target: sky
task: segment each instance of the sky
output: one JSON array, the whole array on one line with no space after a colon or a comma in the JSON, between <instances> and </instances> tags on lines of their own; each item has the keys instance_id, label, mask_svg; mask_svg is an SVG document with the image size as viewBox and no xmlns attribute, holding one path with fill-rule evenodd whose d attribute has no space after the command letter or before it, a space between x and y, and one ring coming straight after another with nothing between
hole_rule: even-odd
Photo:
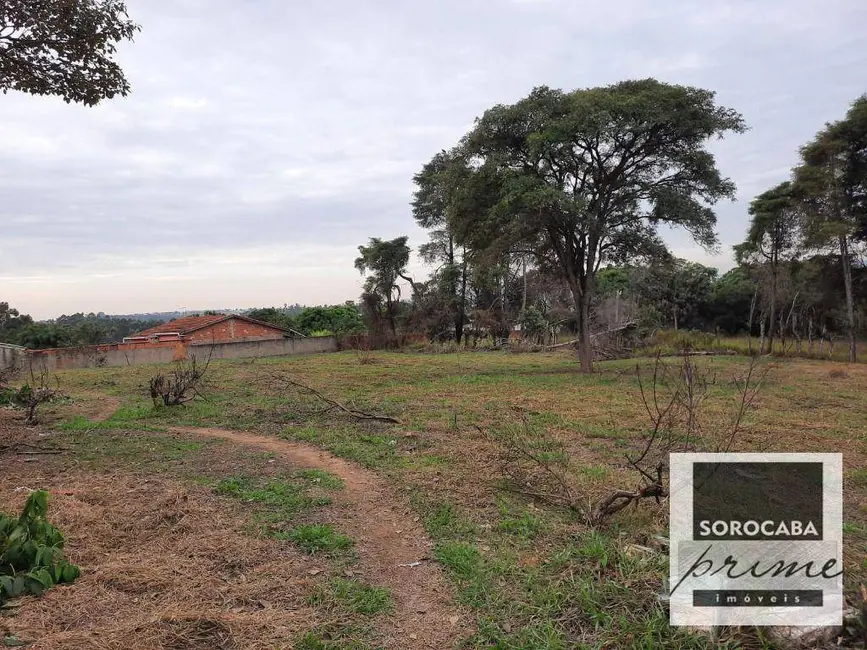
<instances>
[{"instance_id":1,"label":"sky","mask_svg":"<svg viewBox=\"0 0 867 650\"><path fill-rule=\"evenodd\" d=\"M715 90L718 102L742 112L751 131L712 143L720 170L737 183L738 200L717 206L722 253L710 256L678 231L665 234L675 254L726 270L733 265L730 250L744 235L750 198L786 178L799 150L826 122L842 118L852 100L867 91L867 3L862 0L716 0L712 3L668 0L604 2L577 0L390 0L307 3L279 0L128 0L130 16L143 26L133 43L122 45L118 56L134 92L91 108L18 93L0 94L0 299L39 319L77 312L120 313L341 302L358 298L363 280L353 266L358 246L369 238L408 235L414 248L427 239L411 217L412 175L437 152L455 144L487 107L516 101L541 84L568 90L648 77ZM415 259L410 272L423 277L426 269Z\"/></svg>"}]
</instances>

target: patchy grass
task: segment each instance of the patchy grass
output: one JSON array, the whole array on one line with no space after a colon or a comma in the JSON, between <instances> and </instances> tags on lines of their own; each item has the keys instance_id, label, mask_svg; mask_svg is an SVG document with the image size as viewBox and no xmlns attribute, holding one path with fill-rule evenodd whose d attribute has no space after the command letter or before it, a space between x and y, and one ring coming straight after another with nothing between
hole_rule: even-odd
<instances>
[{"instance_id":1,"label":"patchy grass","mask_svg":"<svg viewBox=\"0 0 867 650\"><path fill-rule=\"evenodd\" d=\"M326 585L319 585L308 600L309 604L321 608L335 609L339 611L372 616L391 611L394 607L389 591L383 588L367 585L358 581L342 578L334 578Z\"/></svg>"},{"instance_id":2,"label":"patchy grass","mask_svg":"<svg viewBox=\"0 0 867 650\"><path fill-rule=\"evenodd\" d=\"M294 647L295 650L369 650L371 646L361 641L352 638L354 631L351 629L342 629L336 632L330 630L326 631L310 631L306 633L295 642Z\"/></svg>"},{"instance_id":3,"label":"patchy grass","mask_svg":"<svg viewBox=\"0 0 867 650\"><path fill-rule=\"evenodd\" d=\"M303 524L294 527L284 533L277 533L274 537L290 540L307 553L311 554L322 553L331 554L350 549L354 543L351 538L336 531L330 524Z\"/></svg>"},{"instance_id":4,"label":"patchy grass","mask_svg":"<svg viewBox=\"0 0 867 650\"><path fill-rule=\"evenodd\" d=\"M126 430L183 424L247 429L313 444L385 474L408 499L436 545L433 554L452 577L463 601L474 608L478 630L465 647L534 650L545 648L679 648L683 650L772 646L725 637L714 647L705 637L670 628L660 594L667 571L665 554L636 551L667 530L667 504L643 503L620 512L608 527L593 533L567 513L515 496L504 496L497 473L499 444L496 433L521 424L525 418L573 458L576 484L591 497L635 484L635 477L625 468L624 455L636 447L648 423L635 374L637 365L647 379L652 360L637 359L600 363L592 376L580 375L570 353L519 354L457 351L436 355L378 351L376 365L360 365L352 352L304 357L261 359L255 363L214 361L209 372L208 403L194 402L190 409L154 410L141 388L155 368L111 368L60 373L64 389L105 390L121 399L121 407L99 430L123 424ZM867 432L866 365L781 358L771 361L771 371L736 444L736 451L843 452L846 475L845 578L848 593L867 580ZM299 397L275 390L269 376L281 371L349 405L401 418L401 426L355 422L336 413L317 414ZM746 359L723 355L696 360L715 379L708 398L709 421L726 423L732 415L737 379L745 374ZM293 532L314 553L328 553L336 532L325 525L305 522L279 532L285 539ZM357 648L341 630L317 628L295 645L315 649ZM327 479L294 476L309 494L327 497ZM147 436L135 433L137 449L147 457ZM77 422L69 432L84 434L88 422ZM732 341L708 342L729 349Z\"/></svg>"}]
</instances>

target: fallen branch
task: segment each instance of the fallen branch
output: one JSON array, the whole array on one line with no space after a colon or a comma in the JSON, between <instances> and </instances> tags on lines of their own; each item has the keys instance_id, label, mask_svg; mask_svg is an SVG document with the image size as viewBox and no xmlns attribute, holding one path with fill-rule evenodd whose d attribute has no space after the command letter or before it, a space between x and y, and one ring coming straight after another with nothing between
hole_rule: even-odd
<instances>
[{"instance_id":1,"label":"fallen branch","mask_svg":"<svg viewBox=\"0 0 867 650\"><path fill-rule=\"evenodd\" d=\"M369 413L356 409L348 407L339 402L324 395L316 389L296 381L284 376L274 376L275 379L289 386L296 388L314 396L327 404L328 408L324 409L322 412L336 409L358 420L378 421L401 425L403 423L398 419L390 416L380 415Z\"/></svg>"},{"instance_id":2,"label":"fallen branch","mask_svg":"<svg viewBox=\"0 0 867 650\"><path fill-rule=\"evenodd\" d=\"M633 321L631 321L614 328L600 332L592 333L590 337L591 342L598 337L618 332L637 327L638 323ZM574 339L565 343L561 343L547 346L544 346L545 349L553 349L576 345L579 341L578 339Z\"/></svg>"}]
</instances>

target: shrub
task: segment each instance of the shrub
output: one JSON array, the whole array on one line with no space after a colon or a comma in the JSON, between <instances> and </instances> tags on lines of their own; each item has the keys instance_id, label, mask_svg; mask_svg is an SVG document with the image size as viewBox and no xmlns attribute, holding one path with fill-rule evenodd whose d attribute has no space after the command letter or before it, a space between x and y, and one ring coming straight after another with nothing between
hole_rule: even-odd
<instances>
[{"instance_id":1,"label":"shrub","mask_svg":"<svg viewBox=\"0 0 867 650\"><path fill-rule=\"evenodd\" d=\"M194 354L185 359L177 362L172 372L167 375L159 373L149 381L149 392L155 406L181 406L197 397L201 397L205 384L205 376L211 360L210 353L203 367L198 364Z\"/></svg>"},{"instance_id":2,"label":"shrub","mask_svg":"<svg viewBox=\"0 0 867 650\"><path fill-rule=\"evenodd\" d=\"M62 555L64 540L62 534L46 520L48 493L40 490L32 493L28 498L20 517L16 518L0 514L0 605L11 598L31 594L38 597L47 589L56 584L73 582L80 574L79 568L67 562Z\"/></svg>"},{"instance_id":3,"label":"shrub","mask_svg":"<svg viewBox=\"0 0 867 650\"><path fill-rule=\"evenodd\" d=\"M41 404L50 402L60 396L59 383L57 388L52 387L47 372L43 371L39 378L31 377L32 384L26 383L18 389L0 386L0 404L9 404L26 409L26 421L29 425L38 423L37 414L37 409Z\"/></svg>"}]
</instances>

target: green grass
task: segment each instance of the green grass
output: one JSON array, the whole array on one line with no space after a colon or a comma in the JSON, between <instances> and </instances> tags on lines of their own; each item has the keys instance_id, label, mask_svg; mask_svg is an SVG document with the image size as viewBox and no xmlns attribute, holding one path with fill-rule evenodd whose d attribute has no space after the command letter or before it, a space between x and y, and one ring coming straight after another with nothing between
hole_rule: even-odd
<instances>
[{"instance_id":1,"label":"green grass","mask_svg":"<svg viewBox=\"0 0 867 650\"><path fill-rule=\"evenodd\" d=\"M276 538L284 538L291 541L304 551L310 554L324 553L329 554L350 549L355 543L350 537L335 531L331 525L323 524L303 524L294 527L284 534L279 534Z\"/></svg>"},{"instance_id":2,"label":"green grass","mask_svg":"<svg viewBox=\"0 0 867 650\"><path fill-rule=\"evenodd\" d=\"M393 602L389 591L384 588L367 585L357 581L341 578L334 578L326 585L319 585L308 599L308 603L316 607L326 607L354 614L372 616L391 611L393 607Z\"/></svg>"},{"instance_id":3,"label":"green grass","mask_svg":"<svg viewBox=\"0 0 867 650\"><path fill-rule=\"evenodd\" d=\"M317 468L299 470L295 475L310 483L329 490L342 490L345 486L343 480L324 470Z\"/></svg>"},{"instance_id":4,"label":"green grass","mask_svg":"<svg viewBox=\"0 0 867 650\"><path fill-rule=\"evenodd\" d=\"M534 539L542 533L546 527L545 521L540 517L525 510L517 512L505 502L499 503L500 518L495 529L499 532L527 541Z\"/></svg>"},{"instance_id":5,"label":"green grass","mask_svg":"<svg viewBox=\"0 0 867 650\"><path fill-rule=\"evenodd\" d=\"M215 493L236 498L246 502L254 502L268 507L271 511L268 519L278 521L282 520L289 521L298 513L311 508L328 505L332 502L328 496L310 496L307 486L297 479L289 478L272 479L263 482L249 477L229 477L220 481L215 488Z\"/></svg>"},{"instance_id":6,"label":"green grass","mask_svg":"<svg viewBox=\"0 0 867 650\"><path fill-rule=\"evenodd\" d=\"M307 442L324 448L339 456L358 463L363 466L372 469L394 467L397 462L396 453L397 437L375 433L361 433L351 424L338 423L337 425L328 427L320 426L290 427L283 431L279 436L285 439Z\"/></svg>"},{"instance_id":7,"label":"green grass","mask_svg":"<svg viewBox=\"0 0 867 650\"><path fill-rule=\"evenodd\" d=\"M341 630L336 633L329 631L325 632L319 631L311 631L307 632L296 641L294 645L294 650L370 650L370 646L366 643L350 637L356 633L351 628ZM332 638L333 635L338 638Z\"/></svg>"}]
</instances>

